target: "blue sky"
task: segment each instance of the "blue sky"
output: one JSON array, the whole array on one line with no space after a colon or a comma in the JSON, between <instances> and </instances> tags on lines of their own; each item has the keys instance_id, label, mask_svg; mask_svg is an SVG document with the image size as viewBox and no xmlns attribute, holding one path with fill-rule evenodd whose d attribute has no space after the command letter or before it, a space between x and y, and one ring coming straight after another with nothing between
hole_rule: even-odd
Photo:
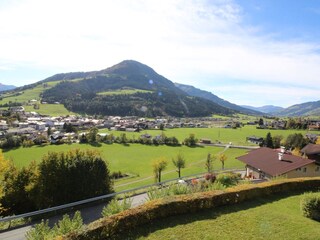
<instances>
[{"instance_id":1,"label":"blue sky","mask_svg":"<svg viewBox=\"0 0 320 240\"><path fill-rule=\"evenodd\" d=\"M110 0L54 0L0 0L0 83L19 86L36 82L57 73L64 72L101 70L126 59L134 59L150 66L162 75L175 82L190 84L202 89L212 92L220 97L237 104L260 106L270 104L286 107L298 103L320 100L320 1L286 0L188 0L124 0L120 1Z\"/></svg>"}]
</instances>

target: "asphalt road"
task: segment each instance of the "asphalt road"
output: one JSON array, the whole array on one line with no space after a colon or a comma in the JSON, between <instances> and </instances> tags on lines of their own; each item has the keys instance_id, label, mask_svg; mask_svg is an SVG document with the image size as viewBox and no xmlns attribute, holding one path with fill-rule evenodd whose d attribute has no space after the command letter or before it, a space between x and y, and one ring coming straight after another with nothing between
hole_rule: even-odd
<instances>
[{"instance_id":1,"label":"asphalt road","mask_svg":"<svg viewBox=\"0 0 320 240\"><path fill-rule=\"evenodd\" d=\"M80 210L79 210L83 219L84 224L87 224L92 222L100 218L101 218L101 214L103 207L107 204L103 203L102 203L97 205L84 208ZM26 232L35 224L39 222L35 222L25 226L14 229L7 230L0 233L0 239L3 240L22 240L26 239L25 236ZM135 207L142 204L146 201L147 197L146 193L138 195L132 197L132 207ZM62 219L63 215L64 214L60 215L49 218L49 225L52 226L61 219ZM75 211L69 213L72 217Z\"/></svg>"}]
</instances>

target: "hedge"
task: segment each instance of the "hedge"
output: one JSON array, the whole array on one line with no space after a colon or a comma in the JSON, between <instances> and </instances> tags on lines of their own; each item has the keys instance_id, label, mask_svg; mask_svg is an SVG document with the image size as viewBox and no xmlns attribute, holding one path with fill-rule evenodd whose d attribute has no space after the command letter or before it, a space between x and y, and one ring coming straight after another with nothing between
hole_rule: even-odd
<instances>
[{"instance_id":1,"label":"hedge","mask_svg":"<svg viewBox=\"0 0 320 240\"><path fill-rule=\"evenodd\" d=\"M215 208L221 206L234 204L264 196L280 193L297 192L312 191L316 191L320 189L320 177L315 178L307 178L285 179L257 184L240 185L221 191L215 191L198 193L186 195L173 196L167 198L154 200L137 207L133 208L112 216L100 219L88 225L85 231L81 233L70 233L62 238L65 239L74 239L78 240L89 239L111 239L116 237L120 233L129 231L140 225L146 224L154 220L180 214L191 213L205 209Z\"/></svg>"}]
</instances>

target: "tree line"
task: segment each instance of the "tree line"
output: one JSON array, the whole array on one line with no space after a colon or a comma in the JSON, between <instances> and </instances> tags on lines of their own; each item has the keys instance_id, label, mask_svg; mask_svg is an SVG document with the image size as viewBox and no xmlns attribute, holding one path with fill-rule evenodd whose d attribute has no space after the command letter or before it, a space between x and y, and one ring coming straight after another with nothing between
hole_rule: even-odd
<instances>
[{"instance_id":1,"label":"tree line","mask_svg":"<svg viewBox=\"0 0 320 240\"><path fill-rule=\"evenodd\" d=\"M106 194L113 192L112 183L109 176L109 169L107 164L98 152L89 150L83 151L77 149L66 152L50 152L44 156L39 164L32 162L29 166L19 169L13 165L11 161L5 159L1 153L0 158L0 180L1 184L0 192L1 216L24 213L89 198Z\"/></svg>"}]
</instances>

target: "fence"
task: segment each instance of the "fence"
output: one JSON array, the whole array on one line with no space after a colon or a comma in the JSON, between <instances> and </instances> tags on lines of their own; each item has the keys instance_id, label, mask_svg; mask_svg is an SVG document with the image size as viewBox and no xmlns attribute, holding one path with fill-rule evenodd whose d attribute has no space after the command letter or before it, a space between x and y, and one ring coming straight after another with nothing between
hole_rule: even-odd
<instances>
[{"instance_id":1,"label":"fence","mask_svg":"<svg viewBox=\"0 0 320 240\"><path fill-rule=\"evenodd\" d=\"M175 182L180 179L186 179L195 178L201 176L203 176L206 172L202 173L199 173L178 178L167 180L159 183L151 184L140 187L135 188L121 191L120 192L112 193L100 196L87 199L78 201L71 203L66 204L45 209L40 210L22 214L7 217L1 218L0 217L0 222L5 222L14 220L20 218L26 218L33 217L53 212L60 210L63 210L70 209L77 206L88 204L114 197L117 195L133 192L144 189L147 189L151 187L158 186L162 186L167 184L171 182ZM241 169L225 169L224 171L226 172L231 171L238 171Z\"/></svg>"}]
</instances>

